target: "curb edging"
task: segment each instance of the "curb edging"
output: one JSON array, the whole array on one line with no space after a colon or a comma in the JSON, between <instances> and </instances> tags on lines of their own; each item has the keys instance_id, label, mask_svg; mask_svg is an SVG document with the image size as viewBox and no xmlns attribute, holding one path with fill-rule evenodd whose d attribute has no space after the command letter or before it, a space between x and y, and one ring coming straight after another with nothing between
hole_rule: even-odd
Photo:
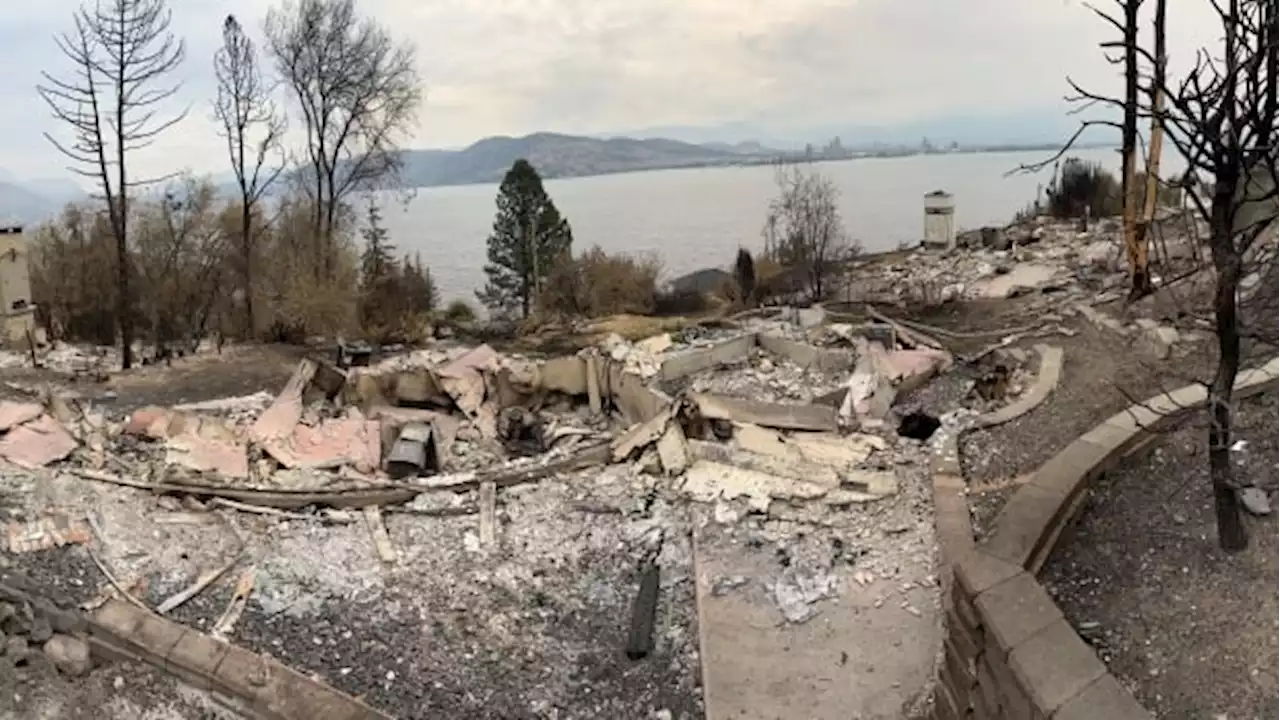
<instances>
[{"instance_id":1,"label":"curb edging","mask_svg":"<svg viewBox=\"0 0 1280 720\"><path fill-rule=\"evenodd\" d=\"M274 659L222 641L127 602L113 598L91 613L42 597L30 589L22 577L6 574L0 577L0 600L22 604L31 609L34 615L48 621L53 631L78 638L88 644L92 657L98 662L123 661L143 662L194 687L211 693L219 701L252 720L394 720L389 716L324 683L312 679Z\"/></svg>"}]
</instances>

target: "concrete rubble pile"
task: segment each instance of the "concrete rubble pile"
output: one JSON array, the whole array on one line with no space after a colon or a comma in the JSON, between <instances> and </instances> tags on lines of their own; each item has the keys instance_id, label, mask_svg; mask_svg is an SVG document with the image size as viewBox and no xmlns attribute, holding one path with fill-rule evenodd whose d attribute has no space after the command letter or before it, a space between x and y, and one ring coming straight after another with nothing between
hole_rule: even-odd
<instances>
[{"instance_id":1,"label":"concrete rubble pile","mask_svg":"<svg viewBox=\"0 0 1280 720\"><path fill-rule=\"evenodd\" d=\"M802 325L784 320L778 323L692 336L659 335L633 344L614 336L573 356L534 359L500 354L488 346L416 352L367 366L344 368L325 361L303 359L282 391L166 408L148 406L114 422L97 409L49 396L42 402L0 404L0 458L28 469L63 463L70 474L174 494L213 499L224 508L322 509L314 518L333 518L347 509L402 505L418 510L436 507L442 495L476 497L482 519L479 546L492 546L494 490L550 477L571 478L585 468L612 464L631 479L627 486L706 510L716 524L729 527L747 519L779 543L788 544L796 528L848 523L848 509L896 495L911 476L904 467L924 468L928 448L896 436L887 420L895 399L952 365L950 355L910 329L883 323ZM784 618L797 623L812 616L808 608L830 593L825 580L792 570L772 591ZM378 553L394 559L383 530Z\"/></svg>"},{"instance_id":2,"label":"concrete rubble pile","mask_svg":"<svg viewBox=\"0 0 1280 720\"><path fill-rule=\"evenodd\" d=\"M369 484L452 471L474 470L532 454L569 455L573 449L607 437L608 419L601 415L599 387L586 381L587 359L573 357L537 362L501 357L486 345L449 354L431 351L395 358L377 366L342 369L324 361L302 360L285 388L275 398L266 393L168 408L146 407L135 411L121 422L110 422L100 410L51 396L45 403L0 401L0 458L29 470L66 459L76 451L75 462L95 471L114 465L148 473L152 481L299 489L332 489L337 484ZM574 395L591 396L592 411L570 399Z\"/></svg>"},{"instance_id":3,"label":"concrete rubble pile","mask_svg":"<svg viewBox=\"0 0 1280 720\"><path fill-rule=\"evenodd\" d=\"M959 234L956 251L940 252L920 248L881 264L853 289L862 294L857 299L881 303L937 305L957 300L1006 298L1034 292L1053 292L1089 298L1103 292L1122 290L1126 278L1120 222L1115 217L1096 220L1087 231L1080 231L1078 221L1061 221L1042 215L1001 228L987 227ZM1198 238L1207 238L1206 229L1189 216L1169 211L1157 219L1159 239L1154 243L1152 260L1160 265L1156 271L1174 276L1194 266L1196 258L1208 257Z\"/></svg>"}]
</instances>

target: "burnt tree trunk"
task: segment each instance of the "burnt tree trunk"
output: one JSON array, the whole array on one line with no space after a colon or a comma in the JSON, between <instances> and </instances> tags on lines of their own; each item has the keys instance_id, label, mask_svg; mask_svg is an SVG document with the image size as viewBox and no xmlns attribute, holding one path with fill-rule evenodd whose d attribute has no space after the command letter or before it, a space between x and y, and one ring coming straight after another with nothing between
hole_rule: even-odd
<instances>
[{"instance_id":1,"label":"burnt tree trunk","mask_svg":"<svg viewBox=\"0 0 1280 720\"><path fill-rule=\"evenodd\" d=\"M1209 455L1210 477L1213 489L1219 542L1225 552L1239 552L1247 547L1248 537L1242 520L1230 456L1232 429L1232 394L1241 359L1241 343L1238 324L1237 292L1241 271L1241 258L1233 249L1231 206L1234 201L1234 184L1220 181L1214 195L1212 210L1212 251L1217 277L1214 305L1216 332L1219 348L1219 364L1208 391L1209 425Z\"/></svg>"},{"instance_id":2,"label":"burnt tree trunk","mask_svg":"<svg viewBox=\"0 0 1280 720\"><path fill-rule=\"evenodd\" d=\"M1138 12L1143 0L1125 0L1124 13L1124 61L1125 95L1123 108L1122 137L1122 191L1124 235L1132 284L1128 298L1131 302L1152 292L1145 241L1139 238L1137 210L1138 198L1136 178L1139 77L1138 66Z\"/></svg>"}]
</instances>

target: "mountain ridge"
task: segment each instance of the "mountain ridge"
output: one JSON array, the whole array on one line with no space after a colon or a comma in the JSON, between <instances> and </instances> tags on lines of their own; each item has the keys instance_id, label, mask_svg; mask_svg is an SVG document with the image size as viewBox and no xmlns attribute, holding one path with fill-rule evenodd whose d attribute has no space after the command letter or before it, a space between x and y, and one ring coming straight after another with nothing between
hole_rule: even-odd
<instances>
[{"instance_id":1,"label":"mountain ridge","mask_svg":"<svg viewBox=\"0 0 1280 720\"><path fill-rule=\"evenodd\" d=\"M418 188L500 182L514 161L522 157L534 165L545 179L591 176L634 171L762 163L796 152L801 146L789 139L766 135L768 129L739 122L723 126L695 129L672 127L650 129L667 131L688 139L677 139L644 131L626 135L576 135L553 132L537 132L518 137L503 135L485 137L461 149L409 149L404 152L403 186ZM0 168L0 225L35 222L56 213L66 202L88 197L86 193L66 178L22 181ZM919 123L900 127L892 136L899 140L880 140L870 143L844 142L848 149L916 146L906 141L927 126ZM929 135L936 142L964 137L963 143L977 131ZM213 181L221 188L230 189L229 173L214 174ZM763 134L727 142L724 137L743 138L748 131L758 131ZM830 137L847 137L832 126ZM1040 138L1057 128L1041 127ZM824 137L814 128L813 138ZM1025 142L1025 133L1016 138Z\"/></svg>"}]
</instances>

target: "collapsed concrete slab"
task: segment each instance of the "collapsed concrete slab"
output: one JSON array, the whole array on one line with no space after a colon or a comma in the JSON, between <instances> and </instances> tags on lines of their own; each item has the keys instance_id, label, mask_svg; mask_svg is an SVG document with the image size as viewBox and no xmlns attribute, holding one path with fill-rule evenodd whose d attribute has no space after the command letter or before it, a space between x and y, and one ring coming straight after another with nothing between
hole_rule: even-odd
<instances>
[{"instance_id":1,"label":"collapsed concrete slab","mask_svg":"<svg viewBox=\"0 0 1280 720\"><path fill-rule=\"evenodd\" d=\"M703 418L724 420L781 429L834 432L838 429L835 409L825 405L786 405L774 403L764 403L745 399L697 393L690 398Z\"/></svg>"}]
</instances>

